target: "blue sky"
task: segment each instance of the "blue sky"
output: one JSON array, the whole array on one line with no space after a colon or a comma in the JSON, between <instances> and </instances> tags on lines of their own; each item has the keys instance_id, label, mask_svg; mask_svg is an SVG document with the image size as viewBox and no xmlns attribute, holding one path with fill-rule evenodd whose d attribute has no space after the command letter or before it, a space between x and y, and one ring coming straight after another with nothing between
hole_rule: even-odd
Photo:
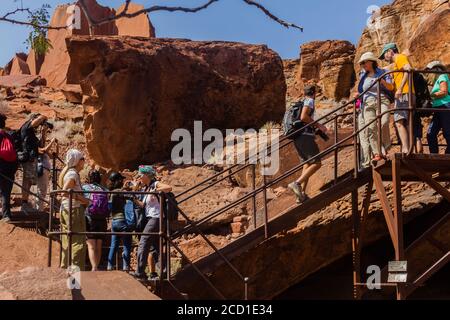
<instances>
[{"instance_id":1,"label":"blue sky","mask_svg":"<svg viewBox=\"0 0 450 320\"><path fill-rule=\"evenodd\" d=\"M248 43L265 44L276 51L284 58L295 58L299 56L299 47L302 43L314 40L341 39L348 40L356 44L369 16L366 9L371 5L380 5L389 4L393 0L259 0L265 6L282 19L300 25L305 28L303 33L294 29L289 30L270 20L258 10L245 4L240 0L222 0L208 9L194 14L160 12L152 13L150 17L155 26L158 37L188 38L195 40L219 40L236 41ZM29 31L28 27L16 26L0 21L0 66L5 65L11 58L15 52L27 51L24 42ZM133 0L134 2L149 5L159 4L164 5L175 5L194 6L205 3L207 0ZM45 3L53 8L59 4L69 2L62 0L23 0L25 6L36 8ZM1 0L0 15L16 7L20 1L8 0ZM96 0L101 4L116 8L125 1L122 0Z\"/></svg>"}]
</instances>

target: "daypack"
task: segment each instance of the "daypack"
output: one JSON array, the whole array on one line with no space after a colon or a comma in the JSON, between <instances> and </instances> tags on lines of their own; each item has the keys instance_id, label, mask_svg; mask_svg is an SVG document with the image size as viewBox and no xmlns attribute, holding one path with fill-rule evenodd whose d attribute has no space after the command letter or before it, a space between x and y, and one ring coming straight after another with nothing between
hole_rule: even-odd
<instances>
[{"instance_id":1,"label":"daypack","mask_svg":"<svg viewBox=\"0 0 450 320\"><path fill-rule=\"evenodd\" d=\"M286 112L283 118L283 122L282 124L284 131L284 135L288 135L292 133L296 130L306 125L300 120L301 113L304 105L304 101L300 100L289 109ZM289 137L289 139L294 139L296 135Z\"/></svg>"},{"instance_id":2,"label":"daypack","mask_svg":"<svg viewBox=\"0 0 450 320\"><path fill-rule=\"evenodd\" d=\"M178 219L179 211L178 207L178 203L175 196L172 192L168 192L170 193L165 193L165 197L166 199L165 204L163 210L164 213L169 220L170 221L177 221Z\"/></svg>"},{"instance_id":3,"label":"daypack","mask_svg":"<svg viewBox=\"0 0 450 320\"><path fill-rule=\"evenodd\" d=\"M7 133L1 132L0 135L1 140L0 147L0 159L1 159L7 162L16 162L17 160L17 155L12 139Z\"/></svg>"},{"instance_id":4,"label":"daypack","mask_svg":"<svg viewBox=\"0 0 450 320\"><path fill-rule=\"evenodd\" d=\"M414 72L413 75L413 83L415 91L416 101L416 109L427 109L432 108L432 100L426 79L424 78L422 74ZM424 110L420 110L420 116L430 116L432 112L428 112Z\"/></svg>"},{"instance_id":5,"label":"daypack","mask_svg":"<svg viewBox=\"0 0 450 320\"><path fill-rule=\"evenodd\" d=\"M91 203L88 208L88 212L90 216L95 217L107 217L109 214L109 203L107 194L96 193L92 193L91 196Z\"/></svg>"},{"instance_id":6,"label":"daypack","mask_svg":"<svg viewBox=\"0 0 450 320\"><path fill-rule=\"evenodd\" d=\"M124 209L125 213L125 217L126 223L130 232L133 231L135 231L137 226L137 217L135 214L135 206L132 200L127 200Z\"/></svg>"},{"instance_id":7,"label":"daypack","mask_svg":"<svg viewBox=\"0 0 450 320\"><path fill-rule=\"evenodd\" d=\"M22 135L22 129L31 121L27 121L17 130L12 131L9 133L12 139L17 155L17 160L21 163L29 162L30 158L34 158L38 156L34 150L37 145L39 141L37 139L33 139L28 135Z\"/></svg>"}]
</instances>

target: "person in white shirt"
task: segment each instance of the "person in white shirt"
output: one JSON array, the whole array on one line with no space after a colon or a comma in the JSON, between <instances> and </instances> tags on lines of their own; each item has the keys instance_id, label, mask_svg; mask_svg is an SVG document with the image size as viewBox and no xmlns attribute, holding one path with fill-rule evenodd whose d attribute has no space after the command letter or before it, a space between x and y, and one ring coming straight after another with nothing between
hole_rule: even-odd
<instances>
[{"instance_id":1,"label":"person in white shirt","mask_svg":"<svg viewBox=\"0 0 450 320\"><path fill-rule=\"evenodd\" d=\"M152 263L150 266L150 278L156 278L157 276L155 266L159 258L159 236L156 234L159 232L160 218L160 213L161 209L160 204L160 200L158 196L153 194L149 194L144 197L143 201L135 200L135 204L144 209L148 221L144 229L143 233L153 233L153 235L143 235L140 240L137 255L138 265L134 276L139 279L145 279L146 277L145 270L147 266L148 257L151 252L152 258ZM144 165L139 167L140 178L141 182L145 187L145 191L160 193L160 192L167 193L172 191L172 187L156 180L156 170L151 166Z\"/></svg>"}]
</instances>

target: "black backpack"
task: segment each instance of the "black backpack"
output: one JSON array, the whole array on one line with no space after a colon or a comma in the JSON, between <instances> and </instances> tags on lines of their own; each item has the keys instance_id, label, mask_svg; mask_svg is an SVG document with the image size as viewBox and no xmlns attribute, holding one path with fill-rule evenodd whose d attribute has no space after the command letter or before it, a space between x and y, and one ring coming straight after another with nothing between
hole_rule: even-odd
<instances>
[{"instance_id":1,"label":"black backpack","mask_svg":"<svg viewBox=\"0 0 450 320\"><path fill-rule=\"evenodd\" d=\"M17 152L17 158L18 162L23 163L28 162L31 158L35 158L39 155L37 153L36 155L34 150L38 147L39 142L37 138L28 134L23 134L22 129L32 120L30 120L21 125L20 129L9 132L13 142L15 149Z\"/></svg>"},{"instance_id":2,"label":"black backpack","mask_svg":"<svg viewBox=\"0 0 450 320\"><path fill-rule=\"evenodd\" d=\"M413 82L415 91L416 101L416 109L422 109L418 112L420 116L430 116L431 112L425 109L432 109L432 101L430 93L427 82L423 75L415 72L413 75Z\"/></svg>"},{"instance_id":3,"label":"black backpack","mask_svg":"<svg viewBox=\"0 0 450 320\"><path fill-rule=\"evenodd\" d=\"M284 135L286 136L292 133L296 130L306 125L300 120L300 118L304 104L304 100L300 100L289 109L286 112L283 118L282 127L283 125ZM294 135L294 136L289 137L289 139L293 139L298 135Z\"/></svg>"}]
</instances>

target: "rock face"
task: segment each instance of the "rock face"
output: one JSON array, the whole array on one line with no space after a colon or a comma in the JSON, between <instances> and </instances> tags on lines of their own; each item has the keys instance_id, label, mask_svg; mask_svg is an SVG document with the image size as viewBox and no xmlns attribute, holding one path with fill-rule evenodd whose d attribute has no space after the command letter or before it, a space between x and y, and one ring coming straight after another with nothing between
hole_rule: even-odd
<instances>
[{"instance_id":1,"label":"rock face","mask_svg":"<svg viewBox=\"0 0 450 320\"><path fill-rule=\"evenodd\" d=\"M432 0L428 1L418 0L397 0L391 5L382 7L380 16L375 20L371 27L366 28L357 47L356 59L358 59L365 51L372 51L378 54L381 50L384 44L391 42L396 42L402 52L406 52L410 54L412 64L416 68L423 68L428 63L433 60L440 59L446 64L450 64L449 44L450 40L449 31L449 23L450 17L449 2L445 0Z\"/></svg>"},{"instance_id":2,"label":"rock face","mask_svg":"<svg viewBox=\"0 0 450 320\"><path fill-rule=\"evenodd\" d=\"M127 18L123 18L116 21L117 30L119 36L125 35L126 36L132 36L151 37L151 38L155 37L155 29L151 23L147 14L143 14L131 19ZM130 3L129 7L127 12L131 14L143 9L145 6L132 3ZM116 10L118 14L122 12L125 8L125 3Z\"/></svg>"},{"instance_id":3,"label":"rock face","mask_svg":"<svg viewBox=\"0 0 450 320\"><path fill-rule=\"evenodd\" d=\"M74 37L68 40L68 48L71 59L68 78L69 83L81 83L87 115L85 122L86 139L90 155L102 166L112 168L133 167L142 162L150 162L169 159L171 152L171 136L174 129L181 128L192 129L194 120L203 120L203 129L214 128L259 128L268 121L281 119L284 113L286 88L281 58L268 47L226 42L197 42L186 40L135 38L129 37L122 38L100 37L92 39Z\"/></svg>"},{"instance_id":4,"label":"rock face","mask_svg":"<svg viewBox=\"0 0 450 320\"><path fill-rule=\"evenodd\" d=\"M285 71L288 84L288 100L296 101L303 93L304 85L312 83L317 84L322 97L339 101L344 98L349 96L350 90L353 86L355 77L353 65L355 50L354 46L348 41L332 40L326 41L316 41L305 44L301 46L301 55L300 60L291 60L285 62Z\"/></svg>"}]
</instances>

